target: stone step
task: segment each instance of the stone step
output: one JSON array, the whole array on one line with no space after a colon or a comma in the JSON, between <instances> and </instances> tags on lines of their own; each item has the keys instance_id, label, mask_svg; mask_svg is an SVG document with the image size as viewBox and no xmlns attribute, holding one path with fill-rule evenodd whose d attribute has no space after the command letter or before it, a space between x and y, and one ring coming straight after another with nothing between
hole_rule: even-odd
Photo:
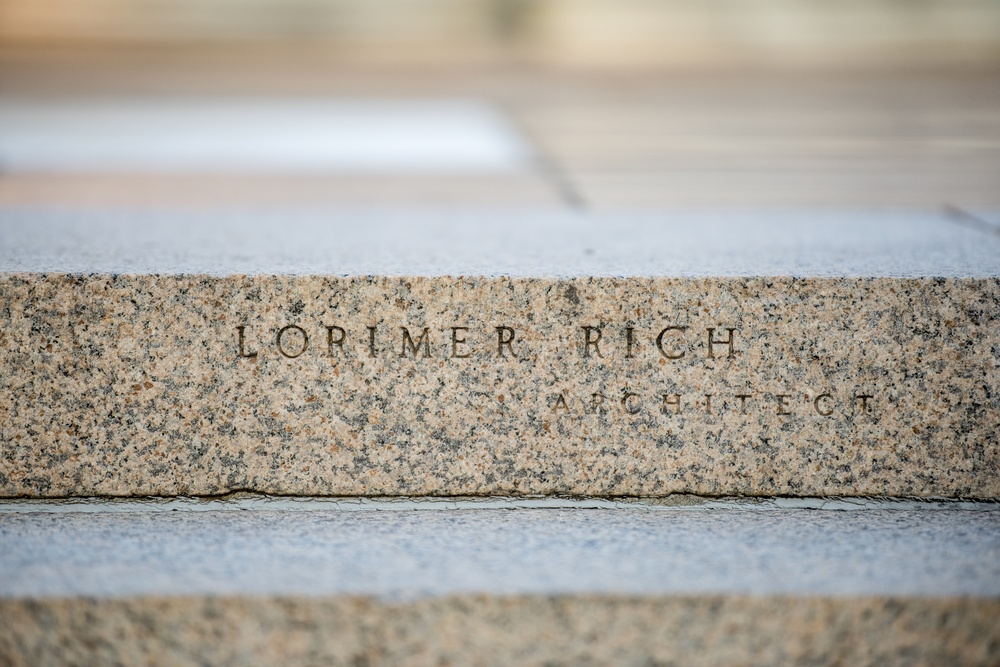
<instances>
[{"instance_id":1,"label":"stone step","mask_svg":"<svg viewBox=\"0 0 1000 667\"><path fill-rule=\"evenodd\" d=\"M574 213L323 211L271 214L81 211L0 209L0 442L0 495L10 497L218 495L242 489L285 496L488 495L665 496L676 493L714 495L1000 497L1000 232L985 218L962 212Z\"/></svg>"},{"instance_id":2,"label":"stone step","mask_svg":"<svg viewBox=\"0 0 1000 667\"><path fill-rule=\"evenodd\" d=\"M85 512L50 501L0 503L0 664L341 665L378 664L516 664L727 665L786 664L993 665L1000 661L1000 511L991 503L869 503L859 510L794 509L774 503L710 502L686 507L637 503L596 510L567 500L564 507L530 508L530 501L508 500L508 511L471 501L441 502L430 510L426 502L370 501L355 510L318 508L326 501L283 501L285 509L268 511L268 498L243 501L207 501L203 512L140 501L96 502Z\"/></svg>"}]
</instances>

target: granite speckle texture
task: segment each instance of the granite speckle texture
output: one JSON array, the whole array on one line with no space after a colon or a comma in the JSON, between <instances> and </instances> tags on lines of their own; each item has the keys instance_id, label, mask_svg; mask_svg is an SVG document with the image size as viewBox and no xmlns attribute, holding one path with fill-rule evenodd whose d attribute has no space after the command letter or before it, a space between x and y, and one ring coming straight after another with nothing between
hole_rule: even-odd
<instances>
[{"instance_id":1,"label":"granite speckle texture","mask_svg":"<svg viewBox=\"0 0 1000 667\"><path fill-rule=\"evenodd\" d=\"M568 216L487 218L473 232L460 215L407 219L386 214L334 215L221 217L201 230L209 216L139 216L17 211L0 211L0 444L0 496L209 495L241 490L290 495L491 495L558 494L606 496L721 495L858 495L1000 498L1000 237L924 215L624 216L619 220Z\"/></svg>"},{"instance_id":2,"label":"granite speckle texture","mask_svg":"<svg viewBox=\"0 0 1000 667\"><path fill-rule=\"evenodd\" d=\"M266 597L0 600L0 660L13 667L47 664L100 665L346 665L394 665L435 666L451 664L548 666L611 665L735 665L960 665L991 667L1000 660L997 624L1000 602L986 599L810 598L766 598L710 596L645 597L613 596L516 596L462 595L390 605L362 598Z\"/></svg>"},{"instance_id":3,"label":"granite speckle texture","mask_svg":"<svg viewBox=\"0 0 1000 667\"><path fill-rule=\"evenodd\" d=\"M209 495L241 490L290 495L484 495L525 494L624 495L855 495L1000 497L997 425L1000 421L1000 279L591 278L583 279L270 276L44 275L0 276L0 363L6 371L0 379L0 494L7 496L123 495Z\"/></svg>"}]
</instances>

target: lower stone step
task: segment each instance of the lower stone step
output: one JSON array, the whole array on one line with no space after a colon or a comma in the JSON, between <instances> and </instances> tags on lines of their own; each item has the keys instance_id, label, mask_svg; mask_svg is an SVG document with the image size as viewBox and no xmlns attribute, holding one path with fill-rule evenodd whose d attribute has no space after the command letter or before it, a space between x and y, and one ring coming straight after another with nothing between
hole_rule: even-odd
<instances>
[{"instance_id":1,"label":"lower stone step","mask_svg":"<svg viewBox=\"0 0 1000 667\"><path fill-rule=\"evenodd\" d=\"M511 665L649 664L996 665L1000 659L1000 510L989 504L923 509L800 510L734 503L689 507L486 509L458 502L449 509L411 511L404 505L371 503L362 510L265 510L151 511L150 506L98 505L95 511L28 511L8 505L0 515L0 664L339 665Z\"/></svg>"},{"instance_id":2,"label":"lower stone step","mask_svg":"<svg viewBox=\"0 0 1000 667\"><path fill-rule=\"evenodd\" d=\"M997 599L958 598L729 596L717 594L654 596L587 595L516 595L469 594L393 604L359 597L285 597L275 596L150 597L115 599L0 600L5 627L0 630L0 660L17 667L49 664L218 666L383 665L504 665L543 666L610 665L637 666L678 664L709 667L766 665L995 666L1000 660L997 625L1000 603Z\"/></svg>"}]
</instances>

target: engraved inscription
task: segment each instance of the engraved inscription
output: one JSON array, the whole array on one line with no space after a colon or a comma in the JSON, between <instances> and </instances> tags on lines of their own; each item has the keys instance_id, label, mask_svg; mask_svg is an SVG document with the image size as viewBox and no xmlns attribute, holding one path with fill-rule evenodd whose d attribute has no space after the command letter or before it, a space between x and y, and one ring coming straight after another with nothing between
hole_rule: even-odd
<instances>
[{"instance_id":1,"label":"engraved inscription","mask_svg":"<svg viewBox=\"0 0 1000 667\"><path fill-rule=\"evenodd\" d=\"M517 328L506 324L493 327L495 347L489 348L484 331L474 331L470 326L454 325L440 332L442 336L429 327L400 326L394 334L385 327L368 325L352 334L351 328L333 324L322 324L320 330L325 337L325 356L330 358L349 357L351 346L359 346L368 358L379 358L388 352L401 359L419 360L437 357L452 359L467 359L484 354L500 359L518 359L521 355ZM306 327L293 323L282 327L274 333L274 350L284 358L297 359L310 350L310 337ZM250 325L237 325L236 330L236 358L255 359L259 353L257 347L266 341L253 337ZM385 349L391 340L394 349Z\"/></svg>"},{"instance_id":2,"label":"engraved inscription","mask_svg":"<svg viewBox=\"0 0 1000 667\"><path fill-rule=\"evenodd\" d=\"M430 358L431 354L430 351L429 328L424 327L421 333L415 341L412 337L407 327L401 327L402 337L402 348L399 356L404 359L407 355L407 351L414 358L418 358L418 349L421 350L420 355L424 358Z\"/></svg>"},{"instance_id":3,"label":"engraved inscription","mask_svg":"<svg viewBox=\"0 0 1000 667\"><path fill-rule=\"evenodd\" d=\"M352 335L350 328L336 324L322 324L319 328L326 340L325 354L328 358L347 355L350 344L362 345L368 358L378 358L388 351L400 358L419 359L434 358L465 359L485 354L484 333L463 325L455 325L440 331L424 326L413 327L406 325L398 327L395 334L386 327L370 325ZM664 327L648 339L651 345L644 345L635 327L623 327L619 343L607 344L606 326L581 325L579 347L582 358L605 359L641 359L652 348L659 357L672 361L684 360L693 348L704 346L704 359L732 359L740 354L737 344L738 329L734 327L710 327L703 330L704 341L701 345L692 339L693 332L688 326L670 325ZM275 335L275 349L285 358L296 359L310 350L308 328L296 323L290 323L278 329ZM491 355L498 359L516 359L520 357L518 328L504 323L494 327L496 342ZM237 325L236 330L236 357L253 359L258 353L254 346L249 325ZM392 340L395 350L385 348ZM726 331L724 336L717 331Z\"/></svg>"},{"instance_id":4,"label":"engraved inscription","mask_svg":"<svg viewBox=\"0 0 1000 667\"><path fill-rule=\"evenodd\" d=\"M564 393L551 394L548 402L554 415L583 415L604 414L616 407L622 414L637 415L648 410L667 416L702 413L709 415L733 414L746 415L753 411L768 410L779 416L788 417L793 415L831 417L838 411L848 415L871 413L875 403L873 395L855 395L851 397L839 397L832 393L825 392L811 399L806 395L799 397L794 394L734 394L730 396L720 396L716 394L684 395L677 393L645 393L626 389L622 391L619 398L614 401L609 400L609 395L603 391L590 392L585 399L576 400Z\"/></svg>"},{"instance_id":5,"label":"engraved inscription","mask_svg":"<svg viewBox=\"0 0 1000 667\"><path fill-rule=\"evenodd\" d=\"M600 350L599 344L603 334L601 327L591 326L583 326L582 329L584 333L583 344L583 357L590 357L592 351L595 357L604 358Z\"/></svg>"},{"instance_id":6,"label":"engraved inscription","mask_svg":"<svg viewBox=\"0 0 1000 667\"><path fill-rule=\"evenodd\" d=\"M505 353L513 357L517 357L512 347L515 337L515 331L512 327L506 326L496 326L497 340L497 357L504 357Z\"/></svg>"},{"instance_id":7,"label":"engraved inscription","mask_svg":"<svg viewBox=\"0 0 1000 667\"><path fill-rule=\"evenodd\" d=\"M329 356L334 356L334 347L339 348L339 352L342 356L344 352L343 346L346 335L346 330L339 326L331 326L326 326L327 334L327 347Z\"/></svg>"},{"instance_id":8,"label":"engraved inscription","mask_svg":"<svg viewBox=\"0 0 1000 667\"><path fill-rule=\"evenodd\" d=\"M656 339L656 346L660 354L667 359L680 359L684 357L685 351L681 349L677 351L673 350L668 352L664 347L664 338L669 333L683 333L688 327L676 326L669 326L661 330Z\"/></svg>"},{"instance_id":9,"label":"engraved inscription","mask_svg":"<svg viewBox=\"0 0 1000 667\"><path fill-rule=\"evenodd\" d=\"M438 329L427 326L370 324L359 327L322 323L318 328L325 338L323 349L312 351L308 326L291 322L277 329L272 335L278 358L294 360L308 354L329 359L332 364L356 354L372 359L390 357L402 363L415 363L434 358L459 362L476 358L508 363L531 353L520 333L525 327L501 324L481 328L460 324ZM561 392L551 394L546 403L554 416L620 413L626 416L653 414L666 417L699 414L707 417L769 413L781 418L804 416L823 418L872 414L877 403L874 393L837 394L831 387L811 396L795 393L802 388L790 387L780 392L735 391L730 393L627 388L619 391L589 390L582 393L583 398ZM633 326L589 323L576 326L575 333L559 339L566 347L562 358L603 365L616 361L630 365L659 359L659 365L671 364L687 367L697 363L728 364L743 355L739 328L722 324L700 327L670 323L643 331ZM266 336L254 336L249 325L236 325L235 352L238 359L257 360L266 346Z\"/></svg>"},{"instance_id":10,"label":"engraved inscription","mask_svg":"<svg viewBox=\"0 0 1000 667\"><path fill-rule=\"evenodd\" d=\"M822 416L829 416L833 414L833 407L828 407L833 398L831 394L827 393L817 395L813 402L813 406L816 413Z\"/></svg>"},{"instance_id":11,"label":"engraved inscription","mask_svg":"<svg viewBox=\"0 0 1000 667\"><path fill-rule=\"evenodd\" d=\"M288 325L279 330L276 340L276 346L279 352L286 357L291 358L296 358L302 355L308 347L308 336L304 329L296 325Z\"/></svg>"},{"instance_id":12,"label":"engraved inscription","mask_svg":"<svg viewBox=\"0 0 1000 667\"><path fill-rule=\"evenodd\" d=\"M376 327L372 326L367 326L368 336L368 352L370 357L373 358L377 357L376 344Z\"/></svg>"},{"instance_id":13,"label":"engraved inscription","mask_svg":"<svg viewBox=\"0 0 1000 667\"><path fill-rule=\"evenodd\" d=\"M727 357L731 358L735 356L734 339L735 328L725 328L728 333L728 337L724 339L716 339L714 335L716 328L708 328L708 340L707 349L709 358L715 358L714 346L719 345L727 345L728 349Z\"/></svg>"},{"instance_id":14,"label":"engraved inscription","mask_svg":"<svg viewBox=\"0 0 1000 667\"><path fill-rule=\"evenodd\" d=\"M238 335L238 357L245 358L256 358L258 353L256 351L252 352L248 352L246 348L245 333L246 326L241 325L237 327Z\"/></svg>"},{"instance_id":15,"label":"engraved inscription","mask_svg":"<svg viewBox=\"0 0 1000 667\"><path fill-rule=\"evenodd\" d=\"M466 336L468 331L468 327L452 327L451 348L451 358L467 358L472 355L467 350L467 340ZM462 352L458 351L461 345L466 351Z\"/></svg>"}]
</instances>

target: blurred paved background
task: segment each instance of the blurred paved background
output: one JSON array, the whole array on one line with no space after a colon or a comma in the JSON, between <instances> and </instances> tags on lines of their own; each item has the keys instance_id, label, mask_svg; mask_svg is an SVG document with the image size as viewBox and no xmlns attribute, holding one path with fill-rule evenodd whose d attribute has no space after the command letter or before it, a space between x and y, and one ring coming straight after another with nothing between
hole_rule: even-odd
<instances>
[{"instance_id":1,"label":"blurred paved background","mask_svg":"<svg viewBox=\"0 0 1000 667\"><path fill-rule=\"evenodd\" d=\"M0 204L167 206L409 205L617 210L694 206L957 207L982 213L1000 207L1000 4L986 0L930 0L926 2L777 0L762 2L490 0L255 0L251 1L103 0L81 4L64 0L1 0L0 5L0 113L14 104L101 103L123 108L136 101L167 109L178 101L244 103L330 100L383 103L407 115L407 102L445 100L483 106L499 116L530 150L529 160L488 169L453 168L305 169L279 163L235 170L203 165L139 171L120 167L43 169L0 156Z\"/></svg>"}]
</instances>

